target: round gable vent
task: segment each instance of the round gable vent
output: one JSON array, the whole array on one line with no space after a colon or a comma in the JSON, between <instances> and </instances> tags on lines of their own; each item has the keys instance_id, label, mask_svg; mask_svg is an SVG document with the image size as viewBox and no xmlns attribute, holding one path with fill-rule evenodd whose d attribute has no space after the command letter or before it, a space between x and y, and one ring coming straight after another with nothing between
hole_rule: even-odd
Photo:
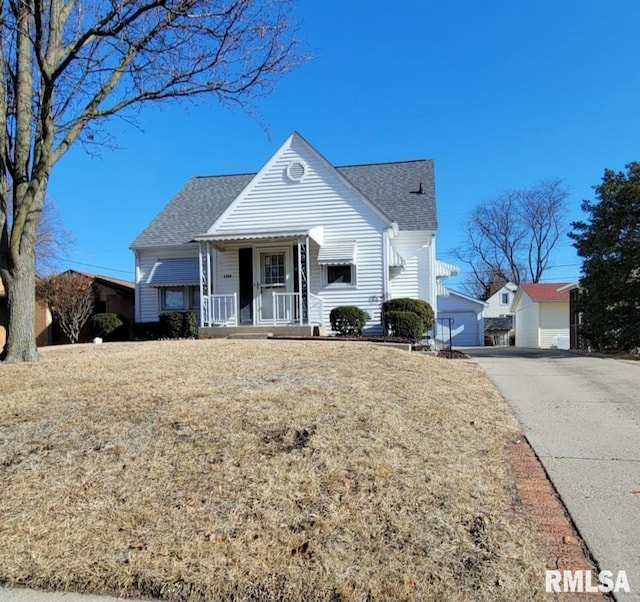
<instances>
[{"instance_id":1,"label":"round gable vent","mask_svg":"<svg viewBox=\"0 0 640 602\"><path fill-rule=\"evenodd\" d=\"M306 167L304 163L300 161L293 161L288 165L286 170L286 174L289 179L294 182L300 182L304 178L306 171Z\"/></svg>"}]
</instances>

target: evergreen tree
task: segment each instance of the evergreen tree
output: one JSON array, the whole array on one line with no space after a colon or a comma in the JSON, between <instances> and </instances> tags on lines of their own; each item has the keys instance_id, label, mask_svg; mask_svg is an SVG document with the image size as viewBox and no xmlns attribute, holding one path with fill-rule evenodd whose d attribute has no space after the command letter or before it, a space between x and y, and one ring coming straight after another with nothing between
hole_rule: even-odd
<instances>
[{"instance_id":1,"label":"evergreen tree","mask_svg":"<svg viewBox=\"0 0 640 602\"><path fill-rule=\"evenodd\" d=\"M584 201L581 208L589 216L587 221L574 222L572 226L574 230L569 236L575 240L575 246L583 260L581 285L585 288L580 308L583 313L582 333L595 349L611 349L630 350L640 347L640 163L633 162L626 165L627 173L606 169L601 184L594 187L597 202Z\"/></svg>"}]
</instances>

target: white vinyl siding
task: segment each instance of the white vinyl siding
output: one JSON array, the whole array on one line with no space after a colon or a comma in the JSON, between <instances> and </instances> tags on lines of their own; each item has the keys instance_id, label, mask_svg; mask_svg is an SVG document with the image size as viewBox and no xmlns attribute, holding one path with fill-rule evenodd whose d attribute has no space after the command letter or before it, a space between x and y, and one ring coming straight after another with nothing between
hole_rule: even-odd
<instances>
[{"instance_id":1,"label":"white vinyl siding","mask_svg":"<svg viewBox=\"0 0 640 602\"><path fill-rule=\"evenodd\" d=\"M428 302L436 312L435 283L432 267L433 248L431 244L432 236L429 232L399 232L393 240L393 247L405 261L404 268L394 267L390 268L389 292L392 299L405 297L422 299Z\"/></svg>"},{"instance_id":2,"label":"white vinyl siding","mask_svg":"<svg viewBox=\"0 0 640 602\"><path fill-rule=\"evenodd\" d=\"M527 295L523 294L516 311L515 316L516 327L515 331L515 345L518 347L537 348L539 345L538 331L539 319L539 304L532 302Z\"/></svg>"},{"instance_id":3,"label":"white vinyl siding","mask_svg":"<svg viewBox=\"0 0 640 602\"><path fill-rule=\"evenodd\" d=\"M181 259L192 258L198 261L198 245L190 245L192 246L170 247L155 249L142 249L138 251L138 268L136 276L136 321L140 322L157 321L160 311L160 295L158 287L147 283L149 278L158 259Z\"/></svg>"},{"instance_id":4,"label":"white vinyl siding","mask_svg":"<svg viewBox=\"0 0 640 602\"><path fill-rule=\"evenodd\" d=\"M564 337L568 339L569 335L569 304L567 300L566 302L548 302L540 303L540 325L539 344L541 348L550 348L557 345L557 337Z\"/></svg>"},{"instance_id":5,"label":"white vinyl siding","mask_svg":"<svg viewBox=\"0 0 640 602\"><path fill-rule=\"evenodd\" d=\"M556 346L558 342L558 337L569 338L569 301L547 302L534 302L524 293L518 304L516 315L516 346L520 347L541 348L550 348Z\"/></svg>"}]
</instances>

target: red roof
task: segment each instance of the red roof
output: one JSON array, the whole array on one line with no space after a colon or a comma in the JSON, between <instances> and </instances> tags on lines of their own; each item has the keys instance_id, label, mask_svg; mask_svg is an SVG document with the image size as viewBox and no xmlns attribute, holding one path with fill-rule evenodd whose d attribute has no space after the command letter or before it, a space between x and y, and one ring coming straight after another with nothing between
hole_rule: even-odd
<instances>
[{"instance_id":1,"label":"red roof","mask_svg":"<svg viewBox=\"0 0 640 602\"><path fill-rule=\"evenodd\" d=\"M520 288L535 302L562 301L569 301L569 291L558 292L558 289L570 284L565 282L561 282L559 283L549 283L521 284Z\"/></svg>"}]
</instances>

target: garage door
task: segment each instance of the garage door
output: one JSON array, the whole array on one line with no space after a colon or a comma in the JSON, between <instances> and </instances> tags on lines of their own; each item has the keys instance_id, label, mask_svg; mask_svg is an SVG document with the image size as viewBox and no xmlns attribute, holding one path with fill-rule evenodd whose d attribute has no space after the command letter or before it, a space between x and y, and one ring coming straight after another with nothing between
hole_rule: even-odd
<instances>
[{"instance_id":1,"label":"garage door","mask_svg":"<svg viewBox=\"0 0 640 602\"><path fill-rule=\"evenodd\" d=\"M478 339L478 325L477 314L470 312L441 312L438 314L437 327L437 334L436 338L448 346L449 342L449 335L451 335L451 343L453 347L474 346L483 344ZM451 318L451 334L449 330L447 318Z\"/></svg>"}]
</instances>

